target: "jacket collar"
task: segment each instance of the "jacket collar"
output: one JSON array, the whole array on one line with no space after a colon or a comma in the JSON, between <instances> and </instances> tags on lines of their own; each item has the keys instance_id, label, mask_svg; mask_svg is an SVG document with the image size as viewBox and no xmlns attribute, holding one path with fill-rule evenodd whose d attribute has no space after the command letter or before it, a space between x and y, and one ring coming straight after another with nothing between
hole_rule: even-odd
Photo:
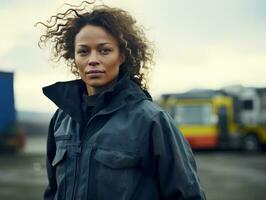
<instances>
[{"instance_id":1,"label":"jacket collar","mask_svg":"<svg viewBox=\"0 0 266 200\"><path fill-rule=\"evenodd\" d=\"M86 87L82 80L80 79L76 80L63 82L56 82L56 83L49 86L43 87L43 91L44 95L48 97L49 99L55 103L57 107L61 109L74 118L76 121L81 122L82 118L80 110L81 100L81 95L83 91L85 91Z\"/></svg>"},{"instance_id":2,"label":"jacket collar","mask_svg":"<svg viewBox=\"0 0 266 200\"><path fill-rule=\"evenodd\" d=\"M101 93L97 98L97 102L93 110L93 114L94 114L101 110L101 114L114 112L115 110L119 109L125 105L127 101L134 101L136 102L145 99L151 99L150 95L142 90L137 84L130 80L128 74L123 76L119 76L117 83L107 90ZM43 93L61 109L68 114L75 120L78 122L82 122L82 113L81 109L82 103L82 95L86 89L85 83L80 79L76 80L63 82L58 82L52 85L43 88Z\"/></svg>"}]
</instances>

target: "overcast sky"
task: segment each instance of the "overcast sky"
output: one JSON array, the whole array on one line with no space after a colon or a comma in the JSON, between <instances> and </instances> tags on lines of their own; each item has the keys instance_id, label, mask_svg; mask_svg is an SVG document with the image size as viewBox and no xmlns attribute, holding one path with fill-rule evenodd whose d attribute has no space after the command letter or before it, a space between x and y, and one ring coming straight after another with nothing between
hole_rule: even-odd
<instances>
[{"instance_id":1,"label":"overcast sky","mask_svg":"<svg viewBox=\"0 0 266 200\"><path fill-rule=\"evenodd\" d=\"M138 24L145 26L147 35L156 45L155 63L150 87L153 97L165 92L179 92L194 88L218 88L234 84L240 84L246 86L266 87L266 0L260 0L131 0L102 0L105 4L122 8L130 12L137 20ZM49 112L54 111L56 107L42 95L41 87L58 81L69 80L74 78L64 66L52 63L49 59L49 52L39 49L37 45L41 32L40 28L33 27L35 22L47 20L52 15L63 10L62 3L72 3L81 1L45 0L0 0L0 70L15 72L15 88L17 109L21 110L44 111Z\"/></svg>"}]
</instances>

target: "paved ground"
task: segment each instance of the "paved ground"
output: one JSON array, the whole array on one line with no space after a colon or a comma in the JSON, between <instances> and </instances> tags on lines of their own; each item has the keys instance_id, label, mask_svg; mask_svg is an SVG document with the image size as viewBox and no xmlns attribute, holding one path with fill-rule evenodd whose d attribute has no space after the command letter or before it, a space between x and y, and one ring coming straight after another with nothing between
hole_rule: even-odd
<instances>
[{"instance_id":1,"label":"paved ground","mask_svg":"<svg viewBox=\"0 0 266 200\"><path fill-rule=\"evenodd\" d=\"M195 155L197 161L199 174L203 187L207 194L208 199L213 200L262 200L266 199L266 195L265 191L266 187L266 154L246 155L242 153L223 152L200 152Z\"/></svg>"},{"instance_id":2,"label":"paved ground","mask_svg":"<svg viewBox=\"0 0 266 200\"><path fill-rule=\"evenodd\" d=\"M266 195L265 191L266 187L266 154L248 155L235 152L197 152L195 155L197 161L199 174L203 187L205 190L209 200L262 200L266 199ZM45 140L42 138L30 138L28 141L27 146L24 152L16 155L0 155L0 200L35 200L42 199L42 193L47 182L46 179L44 156L43 152L45 148Z\"/></svg>"}]
</instances>

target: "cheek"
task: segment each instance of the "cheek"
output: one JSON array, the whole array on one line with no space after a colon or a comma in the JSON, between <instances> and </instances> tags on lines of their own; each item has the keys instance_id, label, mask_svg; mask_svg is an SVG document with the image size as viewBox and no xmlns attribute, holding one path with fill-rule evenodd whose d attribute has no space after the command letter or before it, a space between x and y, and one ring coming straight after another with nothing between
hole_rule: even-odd
<instances>
[{"instance_id":1,"label":"cheek","mask_svg":"<svg viewBox=\"0 0 266 200\"><path fill-rule=\"evenodd\" d=\"M76 57L74 61L75 63L75 67L80 71L82 71L83 70L82 63L80 59L76 59Z\"/></svg>"}]
</instances>

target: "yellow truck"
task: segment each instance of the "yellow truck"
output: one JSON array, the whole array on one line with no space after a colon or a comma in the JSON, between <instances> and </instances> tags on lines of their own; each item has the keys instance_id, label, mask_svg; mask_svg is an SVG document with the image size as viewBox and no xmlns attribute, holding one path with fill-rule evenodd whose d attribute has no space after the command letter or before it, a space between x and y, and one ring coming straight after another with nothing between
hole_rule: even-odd
<instances>
[{"instance_id":1,"label":"yellow truck","mask_svg":"<svg viewBox=\"0 0 266 200\"><path fill-rule=\"evenodd\" d=\"M167 110L174 119L177 125L188 141L193 149L213 149L220 148L224 149L235 148L240 148L246 151L259 151L266 143L266 108L265 104L266 96L266 89L260 88L229 87L219 90L192 90L184 93L172 94L163 94L159 100L160 106Z\"/></svg>"}]
</instances>

